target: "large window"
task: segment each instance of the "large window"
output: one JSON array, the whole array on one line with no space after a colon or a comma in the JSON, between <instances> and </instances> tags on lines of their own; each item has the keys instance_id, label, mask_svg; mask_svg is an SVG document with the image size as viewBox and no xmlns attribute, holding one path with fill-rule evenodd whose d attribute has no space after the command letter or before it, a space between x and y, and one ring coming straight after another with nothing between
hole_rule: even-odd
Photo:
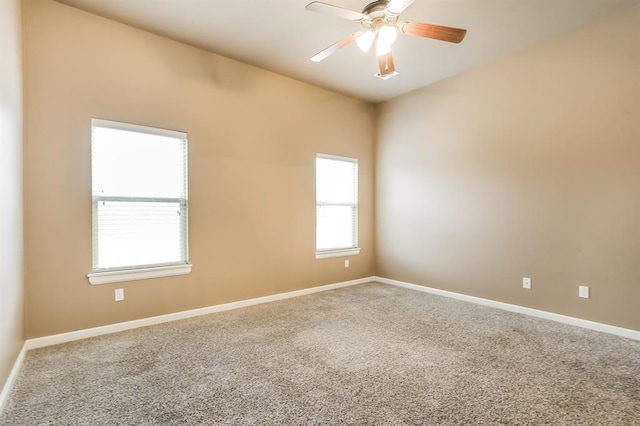
<instances>
[{"instance_id":1,"label":"large window","mask_svg":"<svg viewBox=\"0 0 640 426\"><path fill-rule=\"evenodd\" d=\"M358 242L358 163L357 159L320 154L316 158L316 258L350 255L359 253Z\"/></svg>"},{"instance_id":2,"label":"large window","mask_svg":"<svg viewBox=\"0 0 640 426\"><path fill-rule=\"evenodd\" d=\"M148 278L160 276L190 273L188 262L187 137L185 133L103 120L93 119L91 140L92 158L93 248L93 271L89 276L91 284Z\"/></svg>"}]
</instances>

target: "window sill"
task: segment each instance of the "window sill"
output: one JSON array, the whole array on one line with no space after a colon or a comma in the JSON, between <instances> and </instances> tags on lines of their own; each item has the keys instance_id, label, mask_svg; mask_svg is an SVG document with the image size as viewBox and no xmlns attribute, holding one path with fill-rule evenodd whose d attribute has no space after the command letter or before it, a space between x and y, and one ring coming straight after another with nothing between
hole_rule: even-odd
<instances>
[{"instance_id":1,"label":"window sill","mask_svg":"<svg viewBox=\"0 0 640 426\"><path fill-rule=\"evenodd\" d=\"M177 265L153 267L127 270L121 270L100 272L96 272L88 274L90 284L95 285L138 280L154 278L189 274L192 268L192 264L186 264L184 265Z\"/></svg>"},{"instance_id":2,"label":"window sill","mask_svg":"<svg viewBox=\"0 0 640 426\"><path fill-rule=\"evenodd\" d=\"M320 251L316 251L316 259L321 259L339 257L357 255L360 253L360 248L351 248L347 249L332 250Z\"/></svg>"}]
</instances>

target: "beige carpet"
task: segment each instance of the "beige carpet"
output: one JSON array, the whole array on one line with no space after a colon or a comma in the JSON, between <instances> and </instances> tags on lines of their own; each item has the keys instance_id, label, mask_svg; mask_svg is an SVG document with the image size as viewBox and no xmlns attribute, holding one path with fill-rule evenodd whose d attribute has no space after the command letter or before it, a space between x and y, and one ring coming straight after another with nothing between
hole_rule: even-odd
<instances>
[{"instance_id":1,"label":"beige carpet","mask_svg":"<svg viewBox=\"0 0 640 426\"><path fill-rule=\"evenodd\" d=\"M402 425L640 425L640 342L404 289L373 283L237 310L30 351L0 421L1 426L40 425Z\"/></svg>"}]
</instances>

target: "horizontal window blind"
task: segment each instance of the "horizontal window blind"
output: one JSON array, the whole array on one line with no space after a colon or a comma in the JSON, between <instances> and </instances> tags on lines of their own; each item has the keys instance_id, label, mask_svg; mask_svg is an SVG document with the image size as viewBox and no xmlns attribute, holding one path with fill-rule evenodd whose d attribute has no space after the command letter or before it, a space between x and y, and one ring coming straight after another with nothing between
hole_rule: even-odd
<instances>
[{"instance_id":1,"label":"horizontal window blind","mask_svg":"<svg viewBox=\"0 0 640 426\"><path fill-rule=\"evenodd\" d=\"M318 154L316 158L316 252L355 248L358 244L358 163L357 159Z\"/></svg>"},{"instance_id":2,"label":"horizontal window blind","mask_svg":"<svg viewBox=\"0 0 640 426\"><path fill-rule=\"evenodd\" d=\"M93 212L93 272L181 264L186 264L188 259L187 137L185 133L103 120L92 119L92 178Z\"/></svg>"}]
</instances>

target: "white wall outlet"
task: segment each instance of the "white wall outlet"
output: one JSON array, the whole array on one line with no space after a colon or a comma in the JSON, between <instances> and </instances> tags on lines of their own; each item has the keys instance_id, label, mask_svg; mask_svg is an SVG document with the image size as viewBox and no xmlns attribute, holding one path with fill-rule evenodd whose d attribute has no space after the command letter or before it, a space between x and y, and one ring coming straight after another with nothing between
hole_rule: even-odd
<instances>
[{"instance_id":1,"label":"white wall outlet","mask_svg":"<svg viewBox=\"0 0 640 426\"><path fill-rule=\"evenodd\" d=\"M344 262L344 266L345 268L349 268L350 264L350 262L347 258Z\"/></svg>"},{"instance_id":2,"label":"white wall outlet","mask_svg":"<svg viewBox=\"0 0 640 426\"><path fill-rule=\"evenodd\" d=\"M120 288L121 289L115 289L115 301L123 301L124 299L124 289Z\"/></svg>"},{"instance_id":3,"label":"white wall outlet","mask_svg":"<svg viewBox=\"0 0 640 426\"><path fill-rule=\"evenodd\" d=\"M531 278L525 277L523 277L522 282L523 288L528 289L532 288L531 287Z\"/></svg>"},{"instance_id":4,"label":"white wall outlet","mask_svg":"<svg viewBox=\"0 0 640 426\"><path fill-rule=\"evenodd\" d=\"M583 285L579 286L579 294L578 294L580 298L589 298L589 287L587 286L581 286Z\"/></svg>"}]
</instances>

